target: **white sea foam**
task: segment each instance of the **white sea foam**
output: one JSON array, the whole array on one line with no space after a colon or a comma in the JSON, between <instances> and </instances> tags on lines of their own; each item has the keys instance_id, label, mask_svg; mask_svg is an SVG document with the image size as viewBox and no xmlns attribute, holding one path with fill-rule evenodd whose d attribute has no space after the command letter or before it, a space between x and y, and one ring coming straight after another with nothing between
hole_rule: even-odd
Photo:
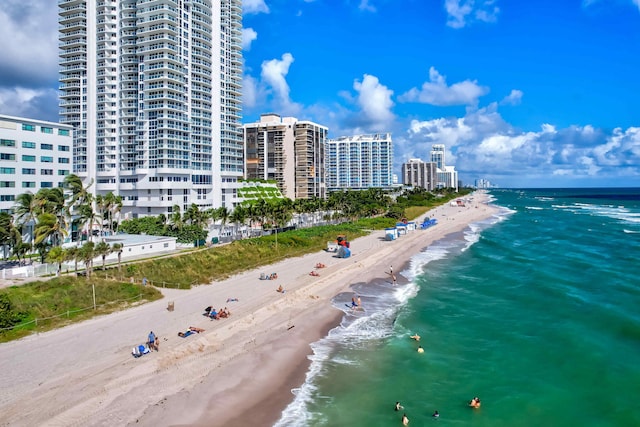
<instances>
[{"instance_id":1,"label":"white sea foam","mask_svg":"<svg viewBox=\"0 0 640 427\"><path fill-rule=\"evenodd\" d=\"M623 206L587 204L580 203L576 203L574 207L574 212L579 213L585 213L590 215L610 218L625 223L637 224L640 223L640 212L635 212Z\"/></svg>"},{"instance_id":2,"label":"white sea foam","mask_svg":"<svg viewBox=\"0 0 640 427\"><path fill-rule=\"evenodd\" d=\"M542 207L534 206L525 206L525 209L534 210L543 210L543 208Z\"/></svg>"},{"instance_id":3,"label":"white sea foam","mask_svg":"<svg viewBox=\"0 0 640 427\"><path fill-rule=\"evenodd\" d=\"M623 232L629 234L636 234L640 233L640 231L629 230L627 229L623 229Z\"/></svg>"}]
</instances>

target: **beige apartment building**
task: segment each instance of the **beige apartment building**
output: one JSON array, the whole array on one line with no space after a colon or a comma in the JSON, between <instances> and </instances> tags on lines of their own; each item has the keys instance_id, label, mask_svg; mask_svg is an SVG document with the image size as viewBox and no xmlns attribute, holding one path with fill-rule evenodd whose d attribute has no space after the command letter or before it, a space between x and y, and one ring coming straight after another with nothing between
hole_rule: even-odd
<instances>
[{"instance_id":1,"label":"beige apartment building","mask_svg":"<svg viewBox=\"0 0 640 427\"><path fill-rule=\"evenodd\" d=\"M322 198L326 197L325 166L325 150L328 128L324 126L308 121L301 121L293 117L282 117L273 113L261 115L260 120L254 123L244 124L244 137L245 179L274 180L284 196L293 200L317 197Z\"/></svg>"}]
</instances>

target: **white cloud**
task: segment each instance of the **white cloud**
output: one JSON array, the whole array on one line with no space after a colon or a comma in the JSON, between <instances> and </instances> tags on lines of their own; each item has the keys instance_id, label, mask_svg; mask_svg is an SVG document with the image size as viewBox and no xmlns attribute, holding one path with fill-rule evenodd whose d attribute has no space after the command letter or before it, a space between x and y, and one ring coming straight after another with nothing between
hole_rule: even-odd
<instances>
[{"instance_id":1,"label":"white cloud","mask_svg":"<svg viewBox=\"0 0 640 427\"><path fill-rule=\"evenodd\" d=\"M502 105L519 105L521 102L523 94L523 92L519 90L515 89L513 89L508 96L507 96L500 101L501 106Z\"/></svg>"},{"instance_id":2,"label":"white cloud","mask_svg":"<svg viewBox=\"0 0 640 427\"><path fill-rule=\"evenodd\" d=\"M495 0L445 0L445 9L447 13L447 26L457 29L462 28L474 21L479 21L491 23L496 21L499 9L495 4Z\"/></svg>"},{"instance_id":3,"label":"white cloud","mask_svg":"<svg viewBox=\"0 0 640 427\"><path fill-rule=\"evenodd\" d=\"M0 62L0 86L50 86L58 78L57 2L53 1L23 0L3 0L0 10L0 40L3 40L2 47L2 54L4 59Z\"/></svg>"},{"instance_id":4,"label":"white cloud","mask_svg":"<svg viewBox=\"0 0 640 427\"><path fill-rule=\"evenodd\" d=\"M242 100L244 107L249 108L254 108L257 104L259 88L258 87L258 83L255 78L250 75L245 74L243 77L242 89L243 87L242 96Z\"/></svg>"},{"instance_id":5,"label":"white cloud","mask_svg":"<svg viewBox=\"0 0 640 427\"><path fill-rule=\"evenodd\" d=\"M252 42L257 39L258 35L256 31L252 28L243 28L242 31L242 48L247 51L250 50Z\"/></svg>"},{"instance_id":6,"label":"white cloud","mask_svg":"<svg viewBox=\"0 0 640 427\"><path fill-rule=\"evenodd\" d=\"M602 2L602 0L583 0L581 5L585 8L587 8L596 4ZM635 5L640 11L640 0L630 0L633 5Z\"/></svg>"},{"instance_id":7,"label":"white cloud","mask_svg":"<svg viewBox=\"0 0 640 427\"><path fill-rule=\"evenodd\" d=\"M282 60L274 59L262 62L262 70L261 74L263 81L270 85L278 98L284 101L289 100L289 93L290 89L286 80L286 75L288 74L290 65L295 61L293 57L289 52L282 55Z\"/></svg>"},{"instance_id":8,"label":"white cloud","mask_svg":"<svg viewBox=\"0 0 640 427\"><path fill-rule=\"evenodd\" d=\"M361 110L360 117L364 123L372 129L383 131L388 127L395 117L391 110L394 104L391 98L393 91L389 89L384 85L380 83L377 77L371 75L365 74L361 82L357 80L354 81L353 87L358 93L356 101Z\"/></svg>"},{"instance_id":9,"label":"white cloud","mask_svg":"<svg viewBox=\"0 0 640 427\"><path fill-rule=\"evenodd\" d=\"M489 88L478 85L476 81L467 80L447 86L445 76L443 76L432 66L429 71L429 81L423 84L421 89L413 88L398 98L402 102L417 102L440 106L465 105L476 105L479 97L489 93Z\"/></svg>"},{"instance_id":10,"label":"white cloud","mask_svg":"<svg viewBox=\"0 0 640 427\"><path fill-rule=\"evenodd\" d=\"M247 14L270 13L270 11L264 0L243 0L242 3L243 9L243 13Z\"/></svg>"},{"instance_id":11,"label":"white cloud","mask_svg":"<svg viewBox=\"0 0 640 427\"><path fill-rule=\"evenodd\" d=\"M289 53L284 53L280 59L274 59L262 62L261 80L266 87L265 91L267 95L272 95L273 107L282 114L291 115L295 115L301 110L301 106L293 102L290 98L290 88L286 80L287 75L291 65L294 61L294 57Z\"/></svg>"},{"instance_id":12,"label":"white cloud","mask_svg":"<svg viewBox=\"0 0 640 427\"><path fill-rule=\"evenodd\" d=\"M361 0L361 1L359 5L359 9L365 11L372 12L376 12L376 7L370 4L369 5L369 0Z\"/></svg>"},{"instance_id":13,"label":"white cloud","mask_svg":"<svg viewBox=\"0 0 640 427\"><path fill-rule=\"evenodd\" d=\"M504 186L557 186L566 183L576 184L583 183L606 185L615 185L621 176L640 177L640 128L616 129L609 134L590 125L569 127L558 129L553 124L543 124L538 131L520 131L504 121L493 105L468 113L463 117L438 118L431 120L413 120L405 136L394 137L395 157L400 164L413 156L428 160L432 143L444 143L447 150L447 163L455 165L465 183L477 178L485 178Z\"/></svg>"}]
</instances>

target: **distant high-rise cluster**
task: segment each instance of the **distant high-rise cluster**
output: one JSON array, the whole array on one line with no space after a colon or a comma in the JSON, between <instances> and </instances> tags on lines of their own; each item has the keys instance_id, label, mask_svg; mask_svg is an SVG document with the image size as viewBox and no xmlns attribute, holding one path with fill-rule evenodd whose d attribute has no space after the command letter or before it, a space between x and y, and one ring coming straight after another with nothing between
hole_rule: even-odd
<instances>
[{"instance_id":1,"label":"distant high-rise cluster","mask_svg":"<svg viewBox=\"0 0 640 427\"><path fill-rule=\"evenodd\" d=\"M454 166L446 165L446 154L445 145L441 144L434 144L430 153L430 162L425 162L420 159L411 159L402 165L403 184L417 187L421 187L431 191L438 188L453 188L456 192L459 187L458 174Z\"/></svg>"},{"instance_id":2,"label":"distant high-rise cluster","mask_svg":"<svg viewBox=\"0 0 640 427\"><path fill-rule=\"evenodd\" d=\"M75 127L73 153L74 171L100 194L111 191L123 197L125 214L141 215L167 213L175 204L184 209L193 202L202 208L234 205L237 180L243 176L243 155L241 115L242 54L241 50L242 0L199 1L149 0L59 0L60 92L61 122Z\"/></svg>"}]
</instances>

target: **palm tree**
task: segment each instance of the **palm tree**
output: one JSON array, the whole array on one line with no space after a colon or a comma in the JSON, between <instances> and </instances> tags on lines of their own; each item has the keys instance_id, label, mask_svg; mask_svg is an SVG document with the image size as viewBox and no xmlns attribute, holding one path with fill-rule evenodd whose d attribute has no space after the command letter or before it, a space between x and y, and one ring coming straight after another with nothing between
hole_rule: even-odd
<instances>
[{"instance_id":1,"label":"palm tree","mask_svg":"<svg viewBox=\"0 0 640 427\"><path fill-rule=\"evenodd\" d=\"M174 228L178 230L182 229L183 225L183 218L181 214L180 207L180 206L176 204L172 208L172 212L170 218L171 223Z\"/></svg>"},{"instance_id":2,"label":"palm tree","mask_svg":"<svg viewBox=\"0 0 640 427\"><path fill-rule=\"evenodd\" d=\"M41 210L39 206L38 202L33 193L28 192L17 195L13 209L15 216L15 221L22 227L28 226L31 229L29 233L29 242L32 242L34 238L35 221L38 214Z\"/></svg>"},{"instance_id":3,"label":"palm tree","mask_svg":"<svg viewBox=\"0 0 640 427\"><path fill-rule=\"evenodd\" d=\"M80 259L84 262L86 271L87 281L90 277L92 272L93 260L96 256L95 249L95 244L91 241L87 241L81 248L80 246L79 255Z\"/></svg>"},{"instance_id":4,"label":"palm tree","mask_svg":"<svg viewBox=\"0 0 640 427\"><path fill-rule=\"evenodd\" d=\"M64 181L64 185L66 189L70 190L71 194L71 200L70 205L71 207L79 205L86 203L87 199L90 194L88 190L93 184L93 180L85 187L80 177L74 174L70 174L65 177Z\"/></svg>"},{"instance_id":5,"label":"palm tree","mask_svg":"<svg viewBox=\"0 0 640 427\"><path fill-rule=\"evenodd\" d=\"M122 201L122 197L118 195L114 195L113 192L109 192L103 198L105 210L102 214L103 223L105 219L108 220L108 229L112 234L117 227L114 228L114 218L121 210L123 205Z\"/></svg>"},{"instance_id":6,"label":"palm tree","mask_svg":"<svg viewBox=\"0 0 640 427\"><path fill-rule=\"evenodd\" d=\"M43 213L38 216L38 220L35 232L35 245L45 241L50 240L53 245L56 246L60 244L61 238L67 235L67 230L64 223L60 221L60 218L51 213Z\"/></svg>"},{"instance_id":7,"label":"palm tree","mask_svg":"<svg viewBox=\"0 0 640 427\"><path fill-rule=\"evenodd\" d=\"M223 233L224 228L228 220L230 215L230 210L226 207L221 207L217 209L218 215L219 220L220 218L221 224L221 228L220 235L224 234Z\"/></svg>"},{"instance_id":8,"label":"palm tree","mask_svg":"<svg viewBox=\"0 0 640 427\"><path fill-rule=\"evenodd\" d=\"M92 240L93 232L93 227L95 223L98 219L103 217L97 213L92 204L92 200L93 196L89 194L86 199L86 203L79 205L78 209L79 215L76 220L80 227L88 224L87 231L89 240Z\"/></svg>"},{"instance_id":9,"label":"palm tree","mask_svg":"<svg viewBox=\"0 0 640 427\"><path fill-rule=\"evenodd\" d=\"M21 241L13 245L13 254L17 259L19 263L25 262L25 258L26 254L30 251L31 245L27 243Z\"/></svg>"},{"instance_id":10,"label":"palm tree","mask_svg":"<svg viewBox=\"0 0 640 427\"><path fill-rule=\"evenodd\" d=\"M244 225L248 217L248 210L240 205L235 207L229 218L230 221L235 224L236 231L235 233L237 237L239 228Z\"/></svg>"},{"instance_id":11,"label":"palm tree","mask_svg":"<svg viewBox=\"0 0 640 427\"><path fill-rule=\"evenodd\" d=\"M16 248L23 243L22 238L22 236L19 227L16 227L12 225L9 230L9 244L11 248L12 253L16 253Z\"/></svg>"},{"instance_id":12,"label":"palm tree","mask_svg":"<svg viewBox=\"0 0 640 427\"><path fill-rule=\"evenodd\" d=\"M120 243L116 243L112 245L112 251L117 253L118 259L118 270L120 274L121 272L121 258L124 246L124 245Z\"/></svg>"},{"instance_id":13,"label":"palm tree","mask_svg":"<svg viewBox=\"0 0 640 427\"><path fill-rule=\"evenodd\" d=\"M96 256L101 256L102 258L102 269L105 270L106 257L112 252L112 250L111 246L107 243L103 241L98 243L95 247L94 251Z\"/></svg>"},{"instance_id":14,"label":"palm tree","mask_svg":"<svg viewBox=\"0 0 640 427\"><path fill-rule=\"evenodd\" d=\"M52 263L57 263L58 267L56 273L57 276L60 276L61 271L62 263L66 261L68 256L67 251L60 246L56 246L51 249L47 255L47 262Z\"/></svg>"},{"instance_id":15,"label":"palm tree","mask_svg":"<svg viewBox=\"0 0 640 427\"><path fill-rule=\"evenodd\" d=\"M77 275L78 267L78 262L80 259L80 248L76 246L74 246L66 249L66 260L73 260L74 262L74 271Z\"/></svg>"},{"instance_id":16,"label":"palm tree","mask_svg":"<svg viewBox=\"0 0 640 427\"><path fill-rule=\"evenodd\" d=\"M11 246L11 229L13 226L13 217L5 212L0 212L0 245L3 250L3 260L6 260L7 256L6 251L7 246Z\"/></svg>"},{"instance_id":17,"label":"palm tree","mask_svg":"<svg viewBox=\"0 0 640 427\"><path fill-rule=\"evenodd\" d=\"M103 219L101 222L100 227L100 231L103 232L104 230L104 225L105 213L108 209L109 208L108 203L109 203L106 197L101 195L96 195L94 200L99 217Z\"/></svg>"}]
</instances>

